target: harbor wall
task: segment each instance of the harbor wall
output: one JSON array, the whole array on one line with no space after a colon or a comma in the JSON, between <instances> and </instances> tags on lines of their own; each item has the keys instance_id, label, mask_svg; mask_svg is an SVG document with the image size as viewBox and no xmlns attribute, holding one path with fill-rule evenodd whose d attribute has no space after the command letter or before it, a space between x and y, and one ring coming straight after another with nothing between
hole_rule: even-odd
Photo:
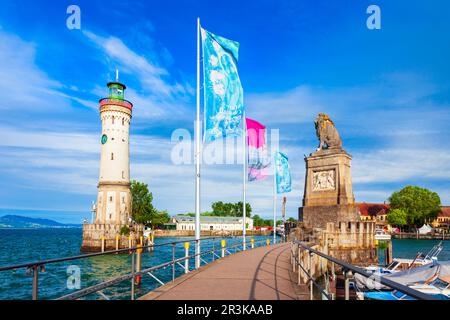
<instances>
[{"instance_id":1,"label":"harbor wall","mask_svg":"<svg viewBox=\"0 0 450 320\"><path fill-rule=\"evenodd\" d=\"M408 239L427 240L450 240L450 234L427 234L407 233L392 233L391 235L393 239Z\"/></svg>"},{"instance_id":2,"label":"harbor wall","mask_svg":"<svg viewBox=\"0 0 450 320\"><path fill-rule=\"evenodd\" d=\"M368 266L374 264L378 264L378 255L375 240L375 222L339 222L338 227L333 223L327 223L326 229L318 228L310 229L304 226L294 229L290 236L291 240L297 239L304 242L309 246L323 253L331 256L348 263L360 266ZM315 270L317 271L316 276L319 276L329 268L329 264L325 259L315 256L312 262L316 264ZM300 259L307 261L308 257L307 251L300 251Z\"/></svg>"},{"instance_id":3,"label":"harbor wall","mask_svg":"<svg viewBox=\"0 0 450 320\"><path fill-rule=\"evenodd\" d=\"M129 235L121 235L120 230L123 226L116 224L83 224L83 238L81 252L98 252L135 247L140 242L140 238L143 234L143 226L135 226Z\"/></svg>"}]
</instances>

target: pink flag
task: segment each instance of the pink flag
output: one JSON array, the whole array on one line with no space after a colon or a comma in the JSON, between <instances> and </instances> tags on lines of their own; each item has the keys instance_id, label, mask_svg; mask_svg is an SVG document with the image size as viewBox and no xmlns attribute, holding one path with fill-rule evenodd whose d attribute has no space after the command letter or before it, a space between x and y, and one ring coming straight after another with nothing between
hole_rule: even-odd
<instances>
[{"instance_id":1,"label":"pink flag","mask_svg":"<svg viewBox=\"0 0 450 320\"><path fill-rule=\"evenodd\" d=\"M267 155L266 136L266 127L254 120L250 119L246 119L248 143L248 180L251 181L263 180L267 177L269 173L270 159Z\"/></svg>"},{"instance_id":2,"label":"pink flag","mask_svg":"<svg viewBox=\"0 0 450 320\"><path fill-rule=\"evenodd\" d=\"M265 146L265 129L267 128L260 123L254 120L246 118L246 122L247 127L248 145L251 147L258 148L256 149L261 148Z\"/></svg>"}]
</instances>

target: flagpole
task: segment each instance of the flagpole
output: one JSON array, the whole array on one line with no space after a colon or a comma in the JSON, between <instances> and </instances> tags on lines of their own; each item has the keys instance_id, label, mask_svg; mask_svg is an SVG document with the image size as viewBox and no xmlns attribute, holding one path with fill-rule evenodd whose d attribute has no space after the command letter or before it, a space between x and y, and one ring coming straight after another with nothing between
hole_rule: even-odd
<instances>
[{"instance_id":1,"label":"flagpole","mask_svg":"<svg viewBox=\"0 0 450 320\"><path fill-rule=\"evenodd\" d=\"M243 113L243 249L245 252L246 248L246 192L247 172L247 130L246 121L245 110Z\"/></svg>"},{"instance_id":2,"label":"flagpole","mask_svg":"<svg viewBox=\"0 0 450 320\"><path fill-rule=\"evenodd\" d=\"M276 171L275 156L274 158L274 165L273 184L273 243L276 244L276 203L277 199L276 180Z\"/></svg>"},{"instance_id":3,"label":"flagpole","mask_svg":"<svg viewBox=\"0 0 450 320\"><path fill-rule=\"evenodd\" d=\"M200 24L200 18L197 18L197 86L196 125L196 179L195 202L195 237L196 243L195 254L196 252L195 265L197 270L200 266L200 239L201 235L200 224L200 186L201 144L200 112L200 31L201 33Z\"/></svg>"}]
</instances>

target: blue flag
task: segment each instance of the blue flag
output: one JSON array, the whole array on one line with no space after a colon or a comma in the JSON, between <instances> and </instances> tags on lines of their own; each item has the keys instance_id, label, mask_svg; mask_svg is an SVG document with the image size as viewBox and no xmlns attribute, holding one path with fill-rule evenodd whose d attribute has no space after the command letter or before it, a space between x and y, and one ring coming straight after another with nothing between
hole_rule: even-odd
<instances>
[{"instance_id":1,"label":"blue flag","mask_svg":"<svg viewBox=\"0 0 450 320\"><path fill-rule=\"evenodd\" d=\"M237 69L239 43L213 34L201 28L203 48L204 86L205 112L204 127L205 131L204 141L208 142L229 136L241 136L242 132L240 125L243 115L244 108L243 101L243 91Z\"/></svg>"},{"instance_id":2,"label":"blue flag","mask_svg":"<svg viewBox=\"0 0 450 320\"><path fill-rule=\"evenodd\" d=\"M275 168L276 180L277 193L279 194L291 192L291 178L290 167L288 162L288 158L283 154L279 152L277 152L274 157Z\"/></svg>"}]
</instances>

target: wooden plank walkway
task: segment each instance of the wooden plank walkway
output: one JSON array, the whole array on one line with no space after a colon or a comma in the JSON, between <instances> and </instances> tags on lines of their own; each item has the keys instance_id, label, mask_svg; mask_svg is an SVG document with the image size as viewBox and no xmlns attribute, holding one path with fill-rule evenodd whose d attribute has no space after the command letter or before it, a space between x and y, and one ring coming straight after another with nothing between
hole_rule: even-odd
<instances>
[{"instance_id":1,"label":"wooden plank walkway","mask_svg":"<svg viewBox=\"0 0 450 320\"><path fill-rule=\"evenodd\" d=\"M173 282L163 286L142 297L141 300L304 300L309 299L309 293L306 286L296 286L296 275L292 273L292 268L290 264L290 244L279 244L278 245L262 247L233 254L180 277Z\"/></svg>"}]
</instances>

